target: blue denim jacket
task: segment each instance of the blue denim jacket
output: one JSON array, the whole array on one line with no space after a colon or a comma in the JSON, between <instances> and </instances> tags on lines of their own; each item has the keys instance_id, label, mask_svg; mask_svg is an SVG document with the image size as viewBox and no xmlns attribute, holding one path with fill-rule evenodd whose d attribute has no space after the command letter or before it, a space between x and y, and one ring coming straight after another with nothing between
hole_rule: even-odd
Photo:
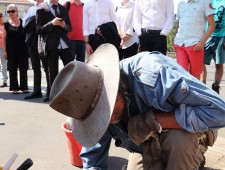
<instances>
[{"instance_id":1,"label":"blue denim jacket","mask_svg":"<svg viewBox=\"0 0 225 170\"><path fill-rule=\"evenodd\" d=\"M129 86L133 87L133 92L139 112L133 113L131 109L129 112L130 116L144 113L151 109L159 109L163 111L168 112L175 110L175 117L180 126L190 132L201 132L221 128L225 126L225 101L216 93L208 87L192 76L172 59L157 52L151 53L145 51L134 56L121 61L120 64L121 69L127 76ZM107 170L108 152L110 144L112 138L116 139L116 146L126 147L130 152L142 152L141 146L137 146L128 138L125 126L120 122L116 125L110 125L108 130L99 143L91 148L82 148L81 156L84 162L84 169L87 169L91 167L97 167L104 170ZM117 144L119 138L120 143Z\"/></svg>"}]
</instances>

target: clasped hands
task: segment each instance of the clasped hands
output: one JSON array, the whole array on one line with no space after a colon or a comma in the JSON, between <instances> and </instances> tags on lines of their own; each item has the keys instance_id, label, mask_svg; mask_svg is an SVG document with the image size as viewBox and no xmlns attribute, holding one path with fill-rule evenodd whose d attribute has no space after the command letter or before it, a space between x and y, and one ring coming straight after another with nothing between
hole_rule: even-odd
<instances>
[{"instance_id":1,"label":"clasped hands","mask_svg":"<svg viewBox=\"0 0 225 170\"><path fill-rule=\"evenodd\" d=\"M161 130L161 126L160 125L155 119L154 112L151 110L147 112L146 113L137 115L132 117L129 119L127 128L128 130L128 135L130 138L134 143L139 145L143 143L151 137L153 137Z\"/></svg>"}]
</instances>

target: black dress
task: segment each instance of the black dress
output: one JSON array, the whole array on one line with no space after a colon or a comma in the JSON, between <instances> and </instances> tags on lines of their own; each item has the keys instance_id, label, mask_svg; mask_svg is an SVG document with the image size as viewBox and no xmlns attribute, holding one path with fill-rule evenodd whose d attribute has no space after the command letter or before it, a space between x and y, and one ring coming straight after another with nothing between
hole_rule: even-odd
<instances>
[{"instance_id":1,"label":"black dress","mask_svg":"<svg viewBox=\"0 0 225 170\"><path fill-rule=\"evenodd\" d=\"M9 22L5 22L4 24L7 35L6 40L6 47L8 63L9 76L10 80L10 86L9 90L11 91L18 90L25 91L23 90L28 90L27 79L28 60L28 56L27 47L25 43L25 35L23 31L22 23L22 19L20 19L20 25L17 27L12 26ZM19 68L20 78L20 86L19 86L17 77L17 71Z\"/></svg>"}]
</instances>

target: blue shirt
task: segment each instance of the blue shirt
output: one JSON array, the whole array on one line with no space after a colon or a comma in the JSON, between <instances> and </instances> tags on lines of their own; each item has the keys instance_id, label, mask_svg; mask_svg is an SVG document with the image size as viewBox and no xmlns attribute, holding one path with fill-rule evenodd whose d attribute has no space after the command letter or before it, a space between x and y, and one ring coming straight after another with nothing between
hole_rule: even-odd
<instances>
[{"instance_id":1,"label":"blue shirt","mask_svg":"<svg viewBox=\"0 0 225 170\"><path fill-rule=\"evenodd\" d=\"M225 127L225 101L215 92L207 86L189 74L189 73L176 63L176 61L159 53L150 54L149 52L142 52L133 57L121 61L120 64L121 68L127 75L128 79L133 78L134 94L139 109L141 113L145 113L150 109L159 109L163 111L168 112L175 110L175 117L180 126L190 132L202 132L214 129Z\"/></svg>"}]
</instances>

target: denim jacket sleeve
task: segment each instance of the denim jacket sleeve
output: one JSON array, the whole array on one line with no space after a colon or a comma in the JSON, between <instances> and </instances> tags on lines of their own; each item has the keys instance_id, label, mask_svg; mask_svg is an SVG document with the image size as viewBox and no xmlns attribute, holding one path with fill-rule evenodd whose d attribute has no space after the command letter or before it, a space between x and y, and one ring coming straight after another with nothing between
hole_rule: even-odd
<instances>
[{"instance_id":1,"label":"denim jacket sleeve","mask_svg":"<svg viewBox=\"0 0 225 170\"><path fill-rule=\"evenodd\" d=\"M148 53L144 52L144 53L139 54L131 59L122 61L121 63L121 67L126 74L127 67L132 69L132 75L128 74L128 76L134 76L134 88L137 102L139 109L143 112L153 108L167 112L175 110L175 116L178 123L185 129L190 132L201 132L221 128L225 126L225 102L221 97L208 87L193 77L180 66L174 60L159 53Z\"/></svg>"}]
</instances>

